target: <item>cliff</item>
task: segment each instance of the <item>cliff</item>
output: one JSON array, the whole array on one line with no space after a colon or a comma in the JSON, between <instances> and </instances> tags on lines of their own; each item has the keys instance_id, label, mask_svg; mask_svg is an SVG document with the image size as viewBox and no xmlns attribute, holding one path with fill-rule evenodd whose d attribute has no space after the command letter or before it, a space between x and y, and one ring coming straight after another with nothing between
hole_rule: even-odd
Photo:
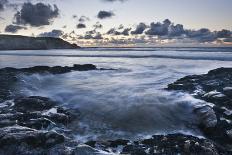
<instances>
[{"instance_id":1,"label":"cliff","mask_svg":"<svg viewBox=\"0 0 232 155\"><path fill-rule=\"evenodd\" d=\"M72 44L63 40L59 38L43 37L31 37L15 35L0 35L0 50L35 50L54 49L70 49L81 48L75 44Z\"/></svg>"}]
</instances>

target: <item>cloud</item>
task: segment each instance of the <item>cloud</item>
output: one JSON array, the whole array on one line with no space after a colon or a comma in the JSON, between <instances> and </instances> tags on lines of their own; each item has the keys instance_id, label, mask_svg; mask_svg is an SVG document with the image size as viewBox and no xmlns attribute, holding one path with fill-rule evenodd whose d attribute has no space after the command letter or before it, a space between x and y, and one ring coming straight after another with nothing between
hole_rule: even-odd
<instances>
[{"instance_id":1,"label":"cloud","mask_svg":"<svg viewBox=\"0 0 232 155\"><path fill-rule=\"evenodd\" d=\"M38 35L40 37L48 37L59 38L60 37L65 33L61 30L57 30L55 29L49 32L44 32Z\"/></svg>"},{"instance_id":2,"label":"cloud","mask_svg":"<svg viewBox=\"0 0 232 155\"><path fill-rule=\"evenodd\" d=\"M179 24L175 25L170 25L168 32L168 35L171 37L175 37L180 36L186 33L185 32L183 25Z\"/></svg>"},{"instance_id":3,"label":"cloud","mask_svg":"<svg viewBox=\"0 0 232 155\"><path fill-rule=\"evenodd\" d=\"M138 24L135 30L130 33L134 35L138 34L142 34L147 27L148 26L144 23L140 23L139 26Z\"/></svg>"},{"instance_id":4,"label":"cloud","mask_svg":"<svg viewBox=\"0 0 232 155\"><path fill-rule=\"evenodd\" d=\"M75 19L79 16L76 15L73 15L72 18Z\"/></svg>"},{"instance_id":5,"label":"cloud","mask_svg":"<svg viewBox=\"0 0 232 155\"><path fill-rule=\"evenodd\" d=\"M93 31L88 31L84 34L86 35L81 35L77 38L80 39L91 40L89 39L99 40L103 39L102 34L100 32L96 32L96 30L91 30Z\"/></svg>"},{"instance_id":6,"label":"cloud","mask_svg":"<svg viewBox=\"0 0 232 155\"><path fill-rule=\"evenodd\" d=\"M115 28L111 28L106 34L111 35L121 35L128 36L131 29L132 28L126 28L121 32L117 31Z\"/></svg>"},{"instance_id":7,"label":"cloud","mask_svg":"<svg viewBox=\"0 0 232 155\"><path fill-rule=\"evenodd\" d=\"M120 33L125 36L129 36L129 32L131 31L131 28L126 28Z\"/></svg>"},{"instance_id":8,"label":"cloud","mask_svg":"<svg viewBox=\"0 0 232 155\"><path fill-rule=\"evenodd\" d=\"M90 20L90 18L86 16L81 16L78 21L81 22L85 22Z\"/></svg>"},{"instance_id":9,"label":"cloud","mask_svg":"<svg viewBox=\"0 0 232 155\"><path fill-rule=\"evenodd\" d=\"M26 27L15 25L7 25L5 28L5 32L15 33L19 31L18 30L24 29L28 29Z\"/></svg>"},{"instance_id":10,"label":"cloud","mask_svg":"<svg viewBox=\"0 0 232 155\"><path fill-rule=\"evenodd\" d=\"M223 29L223 30L217 32L217 37L220 38L231 38L232 36L232 32L228 30Z\"/></svg>"},{"instance_id":11,"label":"cloud","mask_svg":"<svg viewBox=\"0 0 232 155\"><path fill-rule=\"evenodd\" d=\"M98 29L102 29L103 27L103 25L101 23L97 22L97 23L93 25L93 26L95 30Z\"/></svg>"},{"instance_id":12,"label":"cloud","mask_svg":"<svg viewBox=\"0 0 232 155\"><path fill-rule=\"evenodd\" d=\"M124 28L124 27L121 23L118 28L120 30Z\"/></svg>"},{"instance_id":13,"label":"cloud","mask_svg":"<svg viewBox=\"0 0 232 155\"><path fill-rule=\"evenodd\" d=\"M76 27L79 29L86 28L86 25L82 23L79 23L79 25L78 23Z\"/></svg>"},{"instance_id":14,"label":"cloud","mask_svg":"<svg viewBox=\"0 0 232 155\"><path fill-rule=\"evenodd\" d=\"M124 2L128 0L103 0L101 1L108 2Z\"/></svg>"},{"instance_id":15,"label":"cloud","mask_svg":"<svg viewBox=\"0 0 232 155\"><path fill-rule=\"evenodd\" d=\"M3 11L6 3L8 3L8 1L6 0L0 0L0 11Z\"/></svg>"},{"instance_id":16,"label":"cloud","mask_svg":"<svg viewBox=\"0 0 232 155\"><path fill-rule=\"evenodd\" d=\"M209 29L205 28L201 28L203 29L195 30L186 30L186 33L187 37L195 40L199 42L212 42L216 40L217 39L216 34L217 33L211 32Z\"/></svg>"},{"instance_id":17,"label":"cloud","mask_svg":"<svg viewBox=\"0 0 232 155\"><path fill-rule=\"evenodd\" d=\"M119 35L119 31L118 33L115 28L111 28L110 30L106 32L106 34L111 35Z\"/></svg>"},{"instance_id":18,"label":"cloud","mask_svg":"<svg viewBox=\"0 0 232 155\"><path fill-rule=\"evenodd\" d=\"M110 18L116 15L111 11L99 11L98 15L96 16L100 19L103 19Z\"/></svg>"},{"instance_id":19,"label":"cloud","mask_svg":"<svg viewBox=\"0 0 232 155\"><path fill-rule=\"evenodd\" d=\"M52 6L55 8L53 8L49 5L48 5L41 3L33 4L29 2L30 3L24 3L20 11L18 11L15 15L15 24L22 25L29 25L37 27L46 25L50 25L53 19L59 16L59 10L56 5Z\"/></svg>"},{"instance_id":20,"label":"cloud","mask_svg":"<svg viewBox=\"0 0 232 155\"><path fill-rule=\"evenodd\" d=\"M168 34L168 29L171 23L170 20L166 19L163 23L158 22L156 23L152 22L150 25L149 31L148 29L145 33L148 35L151 35L164 36Z\"/></svg>"},{"instance_id":21,"label":"cloud","mask_svg":"<svg viewBox=\"0 0 232 155\"><path fill-rule=\"evenodd\" d=\"M227 38L231 37L231 32L228 30L217 31L213 32L206 28L202 28L198 30L192 30L184 29L184 26L180 24L176 24L176 25L169 20L167 19L162 22L163 23L158 22L156 23L152 22L149 27L149 28L145 33L146 35L151 36L155 36L160 37L158 38L162 40L167 39L171 40L175 39L180 40L180 39L185 40L189 40L196 41L200 43L213 42L219 39L220 38Z\"/></svg>"}]
</instances>

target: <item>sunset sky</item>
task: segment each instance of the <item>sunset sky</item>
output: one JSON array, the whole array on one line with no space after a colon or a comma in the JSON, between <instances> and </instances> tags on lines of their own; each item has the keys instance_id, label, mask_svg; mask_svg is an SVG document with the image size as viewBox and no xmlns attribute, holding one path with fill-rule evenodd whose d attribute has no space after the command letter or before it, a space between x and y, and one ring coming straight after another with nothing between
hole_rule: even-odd
<instances>
[{"instance_id":1,"label":"sunset sky","mask_svg":"<svg viewBox=\"0 0 232 155\"><path fill-rule=\"evenodd\" d=\"M78 44L82 46L165 46L192 46L196 45L209 46L228 46L232 45L232 0L0 0L0 30L1 34L15 34L31 36L55 37L59 37Z\"/></svg>"}]
</instances>

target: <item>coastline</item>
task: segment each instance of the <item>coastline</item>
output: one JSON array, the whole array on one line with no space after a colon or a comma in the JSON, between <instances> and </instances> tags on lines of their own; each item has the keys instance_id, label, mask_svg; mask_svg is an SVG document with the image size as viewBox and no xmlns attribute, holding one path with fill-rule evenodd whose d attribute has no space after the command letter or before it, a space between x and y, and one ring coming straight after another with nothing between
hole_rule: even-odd
<instances>
[{"instance_id":1,"label":"coastline","mask_svg":"<svg viewBox=\"0 0 232 155\"><path fill-rule=\"evenodd\" d=\"M205 134L207 139L198 138L193 136L176 133L177 134L161 135L155 135L148 139L142 139L137 141L123 140L117 140L104 142L100 141L90 141L83 145L74 140L72 133L67 133L61 130L58 132L53 132L53 128L64 128L74 120L78 120L78 112L71 109L64 109L51 99L38 96L31 96L27 97L23 96L14 96L12 93L19 74L40 74L44 75L49 74L62 74L74 71L80 71L97 70L96 66L90 64L88 65L75 65L72 67L64 66L66 67L57 66L53 67L43 66L37 66L29 68L23 68L19 69L13 68L6 68L0 69L1 88L0 92L1 104L1 129L0 127L1 135L0 142L1 146L0 151L5 154L10 154L14 153L21 154L26 150L30 154L48 154L54 152L68 154L80 154L80 152L87 152L87 154L99 154L103 149L105 154L112 154L118 151L124 154L144 154L159 153L164 154L177 153L190 154L188 153L203 154L222 154L231 153L230 147L230 141L225 141L225 139L229 140L230 136L224 137L226 135L221 135L222 140L214 138L214 135L218 133L218 128L221 128L222 123L217 118L217 116L221 116L224 112L217 111L208 106L203 106L195 109L195 113L199 116L200 122L199 126ZM179 80L169 85L167 89L171 91L188 91L190 94L195 91L195 87L190 83L194 81L195 85L202 84L202 77L206 83L214 78L224 86L230 84L221 77L225 77L232 78L232 69L221 68L210 71L208 74L202 75L198 75L188 76ZM228 88L228 95L223 99L225 103L231 100L231 92ZM211 85L210 90L200 95L204 96L209 93L211 89L222 88L217 85ZM208 98L217 101L216 96L212 95ZM220 105L215 102L217 109L223 109ZM200 99L208 101L204 97ZM196 98L200 98L199 96L195 95ZM219 94L220 101L222 99ZM47 132L43 130L47 128ZM195 80L198 79L199 83Z\"/></svg>"}]
</instances>

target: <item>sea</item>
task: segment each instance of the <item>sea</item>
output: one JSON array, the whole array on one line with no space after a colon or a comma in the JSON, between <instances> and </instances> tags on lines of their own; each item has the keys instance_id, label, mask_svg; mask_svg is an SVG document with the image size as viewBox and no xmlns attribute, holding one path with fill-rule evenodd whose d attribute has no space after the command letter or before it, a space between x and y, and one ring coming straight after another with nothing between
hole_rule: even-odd
<instances>
[{"instance_id":1,"label":"sea","mask_svg":"<svg viewBox=\"0 0 232 155\"><path fill-rule=\"evenodd\" d=\"M58 75L46 74L20 75L20 81L16 87L16 93L28 96L41 96L48 97L56 101L65 108L71 109L80 115L73 123L71 123L68 127L78 141L85 142L91 140L109 140L122 138L134 140L158 134L183 133L203 137L197 126L198 120L193 111L196 107L204 105L209 103L196 99L186 92L166 90L168 84L172 83L178 79L188 75L199 74L205 74L210 70L222 67L232 67L232 48L228 47L192 47L190 48L172 47L154 48L85 48L69 50L64 49L56 50L31 50L9 51L0 51L0 68L9 67L19 68L37 66L71 66L74 64L93 64L100 68L109 69L107 70L99 70L79 72L79 71Z\"/></svg>"}]
</instances>

